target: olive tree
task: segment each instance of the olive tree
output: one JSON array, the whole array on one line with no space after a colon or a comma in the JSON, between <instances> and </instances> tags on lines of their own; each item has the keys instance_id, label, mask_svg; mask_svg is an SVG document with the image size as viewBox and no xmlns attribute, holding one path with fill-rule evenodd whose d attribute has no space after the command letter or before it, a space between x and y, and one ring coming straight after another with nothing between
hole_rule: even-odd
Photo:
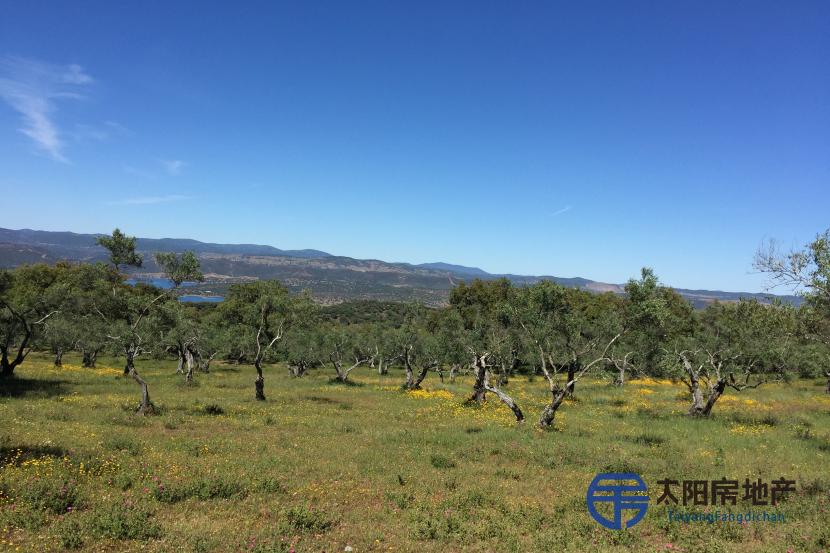
<instances>
[{"instance_id":1,"label":"olive tree","mask_svg":"<svg viewBox=\"0 0 830 553\"><path fill-rule=\"evenodd\" d=\"M109 343L108 333L109 329L106 321L102 319L96 309L98 301L98 294L106 292L106 286L101 286L102 282L116 283L118 279L114 271L101 263L73 265L71 271L66 272L67 277L71 279L71 285L72 292L63 303L60 318L70 322L73 328L66 333L72 336L74 342L73 347L82 355L82 366L88 368L95 367L98 355Z\"/></svg>"},{"instance_id":2,"label":"olive tree","mask_svg":"<svg viewBox=\"0 0 830 553\"><path fill-rule=\"evenodd\" d=\"M172 283L174 289L178 289L184 282L201 282L205 279L201 270L200 263L194 252L187 251L180 254L169 252L158 252L154 254L155 261L165 275Z\"/></svg>"},{"instance_id":3,"label":"olive tree","mask_svg":"<svg viewBox=\"0 0 830 553\"><path fill-rule=\"evenodd\" d=\"M651 376L658 376L664 367L662 363L663 352L670 342L680 336L691 332L694 323L693 308L690 303L672 289L662 285L652 269L644 266L639 279L630 279L625 286L625 323L628 331L618 347L625 350L622 357L629 356L625 363L617 363L623 371L620 377L624 379L625 367L636 366L644 373Z\"/></svg>"},{"instance_id":4,"label":"olive tree","mask_svg":"<svg viewBox=\"0 0 830 553\"><path fill-rule=\"evenodd\" d=\"M389 368L392 363L399 360L399 350L397 336L399 329L387 322L375 322L368 325L367 330L367 339L371 349L372 357L370 364L376 369L379 376L384 376L388 374Z\"/></svg>"},{"instance_id":5,"label":"olive tree","mask_svg":"<svg viewBox=\"0 0 830 553\"><path fill-rule=\"evenodd\" d=\"M55 362L60 361L62 354L70 348L77 350L81 355L81 366L88 368L95 366L98 355L109 343L108 333L109 329L106 321L102 319L96 308L99 293L103 293L101 283L110 281L115 275L113 270L100 263L89 264L83 263L76 265L57 265L63 268L62 274L69 291L62 300L60 312L46 324L45 341L55 355Z\"/></svg>"},{"instance_id":6,"label":"olive tree","mask_svg":"<svg viewBox=\"0 0 830 553\"><path fill-rule=\"evenodd\" d=\"M125 235L120 229L116 228L110 236L104 235L97 238L96 243L106 249L108 253L108 259L116 271L120 274L122 266L140 268L143 263L142 255L136 252L136 238Z\"/></svg>"},{"instance_id":7,"label":"olive tree","mask_svg":"<svg viewBox=\"0 0 830 553\"><path fill-rule=\"evenodd\" d=\"M452 290L450 296L450 305L457 315L450 320L456 320L460 327L456 334L462 346L472 360L470 366L474 376L473 392L468 401L478 403L485 402L487 393L492 393L512 411L518 422L524 422L524 415L516 401L499 386L499 381L516 365L518 340L514 329L510 325L509 304L515 292L510 282L505 279L485 282L477 279L471 285L461 284Z\"/></svg>"},{"instance_id":8,"label":"olive tree","mask_svg":"<svg viewBox=\"0 0 830 553\"><path fill-rule=\"evenodd\" d=\"M309 368L319 366L325 357L324 332L320 324L319 310L306 296L304 301L299 302L295 310L294 323L286 336L283 346L283 353L287 361L289 373L292 377L301 377L305 375Z\"/></svg>"},{"instance_id":9,"label":"olive tree","mask_svg":"<svg viewBox=\"0 0 830 553\"><path fill-rule=\"evenodd\" d=\"M68 294L65 281L61 279L62 273L67 270L66 266L51 267L42 264L0 271L0 376L5 377L13 376L15 370L25 359L31 351L33 342L42 331L47 320L58 313L62 303Z\"/></svg>"},{"instance_id":10,"label":"olive tree","mask_svg":"<svg viewBox=\"0 0 830 553\"><path fill-rule=\"evenodd\" d=\"M299 332L294 332L285 341L284 355L288 365L289 375L293 377L303 377L310 368L318 367L327 357L324 331L317 325L311 325Z\"/></svg>"},{"instance_id":11,"label":"olive tree","mask_svg":"<svg viewBox=\"0 0 830 553\"><path fill-rule=\"evenodd\" d=\"M122 265L137 267L142 266L142 257L135 252L135 238L124 235L119 229L114 229L112 236L99 238L97 243L108 250L110 262L115 269L111 278L112 294L99 294L100 304L98 312L111 326L109 337L123 353L126 359L124 374L132 377L141 388L142 398L137 410L140 414L152 414L155 408L150 400L148 385L136 370L135 359L140 355L150 353L149 344L164 332L157 327L163 326L164 319L151 312L165 302L172 300L180 284L187 280L201 280L203 276L194 254L186 253L181 256L161 256L164 263L160 263L166 275L174 284L172 289L163 291L140 283L133 287L126 287L120 270Z\"/></svg>"},{"instance_id":12,"label":"olive tree","mask_svg":"<svg viewBox=\"0 0 830 553\"><path fill-rule=\"evenodd\" d=\"M610 362L609 351L624 331L621 318L615 310L610 308L611 302L601 302L594 305L596 299L581 293L576 293L550 281L542 281L519 291L511 305L511 316L514 323L522 329L526 339L536 351L540 370L548 383L549 401L541 413L538 424L542 428L550 427L566 397L571 394L577 381L593 370Z\"/></svg>"},{"instance_id":13,"label":"olive tree","mask_svg":"<svg viewBox=\"0 0 830 553\"><path fill-rule=\"evenodd\" d=\"M369 335L365 328L357 325L334 323L324 329L323 346L335 371L335 380L342 383L347 383L351 372L358 367L371 362L372 358Z\"/></svg>"},{"instance_id":14,"label":"olive tree","mask_svg":"<svg viewBox=\"0 0 830 553\"><path fill-rule=\"evenodd\" d=\"M464 329L463 322L457 309L436 309L429 314L427 322L427 328L432 333L436 340L442 366L449 366L449 377L452 382L460 371L468 372L469 354L464 344Z\"/></svg>"},{"instance_id":15,"label":"olive tree","mask_svg":"<svg viewBox=\"0 0 830 553\"><path fill-rule=\"evenodd\" d=\"M402 386L405 390L419 389L429 371L437 368L441 361L440 343L435 334L428 326L428 310L422 304L410 304L405 312L403 324L390 332L389 340L391 344L391 349L394 353L392 359L397 360L402 364L405 372L405 380Z\"/></svg>"},{"instance_id":16,"label":"olive tree","mask_svg":"<svg viewBox=\"0 0 830 553\"><path fill-rule=\"evenodd\" d=\"M802 247L785 252L781 250L775 242L771 241L762 246L756 253L754 263L755 269L769 276L769 288L783 287L794 291L805 299L804 328L808 338L822 344L824 351L830 357L830 228L816 236L814 240ZM830 394L830 369L824 369L827 378L826 393ZM825 366L830 366L829 358Z\"/></svg>"},{"instance_id":17,"label":"olive tree","mask_svg":"<svg viewBox=\"0 0 830 553\"><path fill-rule=\"evenodd\" d=\"M691 402L688 415L707 418L717 402L728 389L738 392L755 388L772 379L779 380L785 378L790 346L793 342L796 326L795 312L792 308L781 305L763 305L755 300L727 304L715 303L700 314L694 332L677 340L673 351L667 351L664 362L688 388Z\"/></svg>"},{"instance_id":18,"label":"olive tree","mask_svg":"<svg viewBox=\"0 0 830 553\"><path fill-rule=\"evenodd\" d=\"M151 400L148 385L138 372L135 362L140 356L150 354L157 343L156 339L163 331L159 319L153 311L153 307L171 300L167 293L157 288L140 283L135 286L129 286L123 282L123 275L114 274L109 283L104 281L96 309L98 313L107 324L109 341L124 355L125 361L124 375L132 378L141 389L141 400L136 410L139 414L148 415L155 413L155 407Z\"/></svg>"},{"instance_id":19,"label":"olive tree","mask_svg":"<svg viewBox=\"0 0 830 553\"><path fill-rule=\"evenodd\" d=\"M208 373L212 362L219 354L228 349L228 332L226 327L222 324L220 319L221 315L215 307L211 306L205 311L196 310L197 315L195 334L195 339L193 343L193 352L198 370L204 373Z\"/></svg>"},{"instance_id":20,"label":"olive tree","mask_svg":"<svg viewBox=\"0 0 830 553\"><path fill-rule=\"evenodd\" d=\"M166 351L173 353L177 356L177 374L184 374L186 383L191 385L193 378L193 372L195 361L195 353L196 345L199 335L199 328L194 316L192 307L177 301L171 301L159 306L157 315L161 329L160 344Z\"/></svg>"},{"instance_id":21,"label":"olive tree","mask_svg":"<svg viewBox=\"0 0 830 553\"><path fill-rule=\"evenodd\" d=\"M53 316L45 322L42 340L53 356L53 365L56 367L62 367L62 362L64 353L73 349L79 340L79 331L80 327L77 319L72 316L67 316L64 311Z\"/></svg>"},{"instance_id":22,"label":"olive tree","mask_svg":"<svg viewBox=\"0 0 830 553\"><path fill-rule=\"evenodd\" d=\"M238 347L251 355L257 376L254 382L256 399L265 401L263 363L278 342L283 339L285 333L296 320L299 312L304 311L310 301L307 297L291 298L287 289L279 282L271 280L240 284L235 284L230 287L225 299L219 306L219 312L224 323L230 327L232 333L239 342Z\"/></svg>"},{"instance_id":23,"label":"olive tree","mask_svg":"<svg viewBox=\"0 0 830 553\"><path fill-rule=\"evenodd\" d=\"M90 312L82 315L77 318L77 337L74 348L81 354L81 366L85 368L92 368L96 367L98 354L106 347L108 343L106 323L95 313Z\"/></svg>"},{"instance_id":24,"label":"olive tree","mask_svg":"<svg viewBox=\"0 0 830 553\"><path fill-rule=\"evenodd\" d=\"M196 352L196 344L198 333L197 325L190 307L177 302L168 304L166 315L168 332L166 338L168 342L167 349L178 356L177 373L184 373L186 383L192 383ZM204 280L199 261L195 254L189 250L180 254L169 252L158 252L153 255L156 263L173 285L171 293L176 293L185 282L200 282Z\"/></svg>"}]
</instances>

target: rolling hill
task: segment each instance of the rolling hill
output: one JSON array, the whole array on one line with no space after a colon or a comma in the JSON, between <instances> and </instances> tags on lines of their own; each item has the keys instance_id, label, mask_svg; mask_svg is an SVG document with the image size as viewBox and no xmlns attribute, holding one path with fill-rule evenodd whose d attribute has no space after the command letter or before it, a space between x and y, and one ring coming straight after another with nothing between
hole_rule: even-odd
<instances>
[{"instance_id":1,"label":"rolling hill","mask_svg":"<svg viewBox=\"0 0 830 553\"><path fill-rule=\"evenodd\" d=\"M568 278L547 275L537 276L486 273L483 269L440 262L421 264L393 263L376 260L362 260L339 256L313 249L283 250L268 245L207 243L189 239L159 239L137 238L137 250L144 255L144 267L129 271L133 277L139 279L159 278L161 274L152 257L152 252L163 251L181 252L192 249L199 257L206 276L206 282L188 289L194 293L221 295L231 283L260 279L279 279L294 291L309 289L318 301L325 304L333 304L348 300L369 299L400 301L419 300L431 305L440 305L446 302L450 289L459 282L475 278L490 279L505 277L519 285L530 284L543 279L551 280L566 286L601 292L623 293L622 284L605 283L578 277ZM95 243L99 234L0 229L0 268L11 268L19 265L42 262L53 263L62 260L93 262L106 260L106 251ZM676 289L698 308L714 301L736 301L741 298L756 298L764 302L775 296L786 302L798 303L799 297L766 294Z\"/></svg>"}]
</instances>

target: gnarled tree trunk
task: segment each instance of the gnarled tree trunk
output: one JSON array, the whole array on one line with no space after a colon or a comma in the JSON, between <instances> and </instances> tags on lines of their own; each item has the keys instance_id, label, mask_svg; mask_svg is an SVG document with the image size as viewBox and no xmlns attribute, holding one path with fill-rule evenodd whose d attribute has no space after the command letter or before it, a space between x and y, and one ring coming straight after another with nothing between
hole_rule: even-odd
<instances>
[{"instance_id":1,"label":"gnarled tree trunk","mask_svg":"<svg viewBox=\"0 0 830 553\"><path fill-rule=\"evenodd\" d=\"M257 373L257 377L255 381L255 395L256 399L261 401L265 401L264 388L264 378L261 364L262 360L260 356L257 356L254 361L254 365Z\"/></svg>"},{"instance_id":2,"label":"gnarled tree trunk","mask_svg":"<svg viewBox=\"0 0 830 553\"><path fill-rule=\"evenodd\" d=\"M684 381L692 394L692 404L688 414L692 416L708 417L716 403L723 394L727 387L731 387L737 392L757 387L765 381L760 380L753 384L749 382L751 375L751 367L746 369L744 379L741 383L737 381L732 373L723 374L723 362L719 357L719 353L707 353L709 357L708 365L712 368L703 372L703 378L708 385L707 395L704 402L703 393L701 389L701 373L704 369L702 364L696 371L685 355L680 356L685 371L688 377L688 381ZM715 374L710 377L710 372Z\"/></svg>"},{"instance_id":3,"label":"gnarled tree trunk","mask_svg":"<svg viewBox=\"0 0 830 553\"><path fill-rule=\"evenodd\" d=\"M511 397L496 386L491 385L489 379L489 374L487 362L488 353L481 355L474 353L474 358L472 366L475 372L475 378L473 394L468 400L470 402L483 403L486 399L486 393L490 392L496 395L504 404L510 408L516 418L517 422L523 422L524 418L522 411Z\"/></svg>"},{"instance_id":4,"label":"gnarled tree trunk","mask_svg":"<svg viewBox=\"0 0 830 553\"><path fill-rule=\"evenodd\" d=\"M155 408L152 402L151 402L147 383L144 381L136 370L134 365L135 349L129 346L126 351L126 358L125 373L132 377L139 385L141 389L141 401L136 412L142 415L151 415L155 413Z\"/></svg>"},{"instance_id":5,"label":"gnarled tree trunk","mask_svg":"<svg viewBox=\"0 0 830 553\"><path fill-rule=\"evenodd\" d=\"M726 387L727 383L725 379L718 379L713 386L711 386L707 400L700 415L703 416L709 416L714 405L722 395Z\"/></svg>"},{"instance_id":6,"label":"gnarled tree trunk","mask_svg":"<svg viewBox=\"0 0 830 553\"><path fill-rule=\"evenodd\" d=\"M488 391L496 395L504 404L510 408L519 423L524 422L524 415L516 402L507 394L501 390L486 383L484 388Z\"/></svg>"},{"instance_id":7,"label":"gnarled tree trunk","mask_svg":"<svg viewBox=\"0 0 830 553\"><path fill-rule=\"evenodd\" d=\"M97 358L98 350L82 350L82 367L87 368L95 368Z\"/></svg>"},{"instance_id":8,"label":"gnarled tree trunk","mask_svg":"<svg viewBox=\"0 0 830 553\"><path fill-rule=\"evenodd\" d=\"M184 374L184 369L183 369L185 361L185 356L183 348L177 348L177 356L178 354L176 374Z\"/></svg>"},{"instance_id":9,"label":"gnarled tree trunk","mask_svg":"<svg viewBox=\"0 0 830 553\"><path fill-rule=\"evenodd\" d=\"M579 364L578 361L573 361L568 364L567 371L567 383L565 389L565 394L570 397L574 395L575 387L575 376L579 368Z\"/></svg>"},{"instance_id":10,"label":"gnarled tree trunk","mask_svg":"<svg viewBox=\"0 0 830 553\"><path fill-rule=\"evenodd\" d=\"M378 375L383 376L388 374L388 365L395 358L385 358L380 352L379 348L375 346L375 354L371 360L371 366L374 367L375 360L377 363L377 369Z\"/></svg>"},{"instance_id":11,"label":"gnarled tree trunk","mask_svg":"<svg viewBox=\"0 0 830 553\"><path fill-rule=\"evenodd\" d=\"M289 365L289 374L293 377L302 377L306 373L307 369L307 363L301 360L295 363Z\"/></svg>"},{"instance_id":12,"label":"gnarled tree trunk","mask_svg":"<svg viewBox=\"0 0 830 553\"><path fill-rule=\"evenodd\" d=\"M704 402L699 376L699 370L695 370L691 362L686 356L681 354L680 358L684 369L688 377L688 381L686 383L692 397L692 402L689 410L688 415L693 416L703 416L706 406Z\"/></svg>"},{"instance_id":13,"label":"gnarled tree trunk","mask_svg":"<svg viewBox=\"0 0 830 553\"><path fill-rule=\"evenodd\" d=\"M18 349L14 358L10 360L9 357L9 350L11 346L5 343L0 351L0 377L13 377L14 369L22 363L28 353L27 347L30 338L30 334L26 334Z\"/></svg>"},{"instance_id":14,"label":"gnarled tree trunk","mask_svg":"<svg viewBox=\"0 0 830 553\"><path fill-rule=\"evenodd\" d=\"M618 374L614 381L614 385L620 387L624 386L626 379L626 373L635 369L629 362L629 358L633 355L634 352L629 352L624 355L622 359L617 358L610 361L618 369Z\"/></svg>"},{"instance_id":15,"label":"gnarled tree trunk","mask_svg":"<svg viewBox=\"0 0 830 553\"><path fill-rule=\"evenodd\" d=\"M8 348L3 347L1 356L0 357L0 376L9 377L13 375L14 366L9 362L8 355Z\"/></svg>"},{"instance_id":16,"label":"gnarled tree trunk","mask_svg":"<svg viewBox=\"0 0 830 553\"><path fill-rule=\"evenodd\" d=\"M218 352L214 352L214 353L206 357L200 354L199 353L198 360L198 367L201 372L206 373L210 373L210 366L212 361Z\"/></svg>"},{"instance_id":17,"label":"gnarled tree trunk","mask_svg":"<svg viewBox=\"0 0 830 553\"><path fill-rule=\"evenodd\" d=\"M705 404L699 381L695 378L691 388L692 402L688 414L692 416L700 416L704 414Z\"/></svg>"},{"instance_id":18,"label":"gnarled tree trunk","mask_svg":"<svg viewBox=\"0 0 830 553\"><path fill-rule=\"evenodd\" d=\"M539 422L539 426L546 429L552 425L557 411L564 401L567 394L566 389L560 389L555 385L551 387L551 401L543 410Z\"/></svg>"},{"instance_id":19,"label":"gnarled tree trunk","mask_svg":"<svg viewBox=\"0 0 830 553\"><path fill-rule=\"evenodd\" d=\"M29 323L20 315L7 306L13 317L17 318L23 329L24 335L18 347L16 355L13 359L9 359L9 351L12 347L11 338L7 335L7 341L0 345L0 377L13 377L14 369L22 363L30 351L28 346L33 334L33 327L42 323L48 318L56 312L56 311L50 313L34 323Z\"/></svg>"},{"instance_id":20,"label":"gnarled tree trunk","mask_svg":"<svg viewBox=\"0 0 830 553\"><path fill-rule=\"evenodd\" d=\"M501 363L501 372L498 376L498 386L505 386L509 383L509 379L518 367L520 362L517 351L513 350L511 353L511 360L510 364Z\"/></svg>"},{"instance_id":21,"label":"gnarled tree trunk","mask_svg":"<svg viewBox=\"0 0 830 553\"><path fill-rule=\"evenodd\" d=\"M332 354L330 358L335 369L336 375L336 380L340 382L347 382L349 374L354 369L370 360L369 358L355 358L355 363L347 369L343 368L342 359L338 356Z\"/></svg>"},{"instance_id":22,"label":"gnarled tree trunk","mask_svg":"<svg viewBox=\"0 0 830 553\"><path fill-rule=\"evenodd\" d=\"M423 365L416 375L413 367L411 353L411 348L407 348L404 353L403 358L406 376L406 380L404 386L405 389L410 390L419 389L421 384L427 375L429 369L437 366L437 363L429 363Z\"/></svg>"},{"instance_id":23,"label":"gnarled tree trunk","mask_svg":"<svg viewBox=\"0 0 830 553\"><path fill-rule=\"evenodd\" d=\"M487 370L486 359L489 354L480 355L476 353L471 367L474 370L475 378L472 395L468 401L480 403L486 400L486 388Z\"/></svg>"},{"instance_id":24,"label":"gnarled tree trunk","mask_svg":"<svg viewBox=\"0 0 830 553\"><path fill-rule=\"evenodd\" d=\"M412 370L407 373L407 381L405 385L405 389L411 390L420 389L421 384L427 375L430 368L434 367L436 365L425 365L421 367L416 376Z\"/></svg>"},{"instance_id":25,"label":"gnarled tree trunk","mask_svg":"<svg viewBox=\"0 0 830 553\"><path fill-rule=\"evenodd\" d=\"M618 374L613 383L614 385L615 386L620 387L624 386L625 382L625 367L619 367L618 370Z\"/></svg>"},{"instance_id":26,"label":"gnarled tree trunk","mask_svg":"<svg viewBox=\"0 0 830 553\"><path fill-rule=\"evenodd\" d=\"M193 355L189 348L185 348L185 356L187 368L185 375L185 380L187 384L191 384L193 380L193 372L194 360Z\"/></svg>"}]
</instances>

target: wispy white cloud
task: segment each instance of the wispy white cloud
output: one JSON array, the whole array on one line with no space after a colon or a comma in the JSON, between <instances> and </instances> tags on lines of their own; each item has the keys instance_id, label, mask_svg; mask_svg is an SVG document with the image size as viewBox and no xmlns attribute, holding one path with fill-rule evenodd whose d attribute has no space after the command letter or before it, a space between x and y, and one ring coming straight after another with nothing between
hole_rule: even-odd
<instances>
[{"instance_id":1,"label":"wispy white cloud","mask_svg":"<svg viewBox=\"0 0 830 553\"><path fill-rule=\"evenodd\" d=\"M78 85L89 84L93 82L92 78L84 72L81 66L76 64L71 64L65 67L66 69L61 78L62 82L69 84L76 84Z\"/></svg>"},{"instance_id":2,"label":"wispy white cloud","mask_svg":"<svg viewBox=\"0 0 830 553\"><path fill-rule=\"evenodd\" d=\"M163 196L149 196L128 198L107 202L110 205L148 205L168 203L194 199L194 196L180 195L167 195Z\"/></svg>"},{"instance_id":3,"label":"wispy white cloud","mask_svg":"<svg viewBox=\"0 0 830 553\"><path fill-rule=\"evenodd\" d=\"M165 174L171 176L177 176L181 174L184 168L188 165L185 161L176 159L165 159L157 158L154 163L147 166L123 165L123 169L126 173L147 179L154 180Z\"/></svg>"},{"instance_id":4,"label":"wispy white cloud","mask_svg":"<svg viewBox=\"0 0 830 553\"><path fill-rule=\"evenodd\" d=\"M73 136L71 137L80 142L88 141L105 142L115 138L122 137L130 134L130 130L118 123L113 121L106 121L100 124L76 124L73 130L67 134Z\"/></svg>"},{"instance_id":5,"label":"wispy white cloud","mask_svg":"<svg viewBox=\"0 0 830 553\"><path fill-rule=\"evenodd\" d=\"M168 174L172 176L176 176L180 174L184 167L187 165L184 161L176 159L170 160L163 159L159 160Z\"/></svg>"},{"instance_id":6,"label":"wispy white cloud","mask_svg":"<svg viewBox=\"0 0 830 553\"><path fill-rule=\"evenodd\" d=\"M123 168L124 172L133 175L141 177L147 179L154 180L158 177L154 173L141 169L131 165L124 165Z\"/></svg>"},{"instance_id":7,"label":"wispy white cloud","mask_svg":"<svg viewBox=\"0 0 830 553\"><path fill-rule=\"evenodd\" d=\"M569 205L567 205L552 213L551 216L557 216L565 213L571 210L573 206Z\"/></svg>"},{"instance_id":8,"label":"wispy white cloud","mask_svg":"<svg viewBox=\"0 0 830 553\"><path fill-rule=\"evenodd\" d=\"M84 97L81 92L84 87L92 83L93 79L78 64L56 65L26 58L7 56L0 58L0 98L21 115L22 126L19 131L29 137L39 149L56 161L67 162L68 160L64 153L64 142L59 129L54 121L54 115L57 110L59 101L70 99L80 99Z\"/></svg>"}]
</instances>

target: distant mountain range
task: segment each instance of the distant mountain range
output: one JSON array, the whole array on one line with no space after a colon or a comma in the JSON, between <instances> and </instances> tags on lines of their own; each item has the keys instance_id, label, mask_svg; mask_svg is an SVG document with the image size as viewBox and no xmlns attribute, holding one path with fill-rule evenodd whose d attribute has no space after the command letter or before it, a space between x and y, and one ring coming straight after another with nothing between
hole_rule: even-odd
<instances>
[{"instance_id":1,"label":"distant mountain range","mask_svg":"<svg viewBox=\"0 0 830 553\"><path fill-rule=\"evenodd\" d=\"M180 252L190 250L198 254L205 253L222 253L261 256L278 256L302 258L311 258L330 257L330 254L316 250L281 250L271 246L247 244L222 244L206 243L190 239L155 239L137 238L137 250L144 251ZM95 255L104 253L102 249L96 245L96 239L103 234L81 234L70 232L56 232L25 229L15 230L0 228L0 243L40 246L52 249L64 248L69 251Z\"/></svg>"},{"instance_id":2,"label":"distant mountain range","mask_svg":"<svg viewBox=\"0 0 830 553\"><path fill-rule=\"evenodd\" d=\"M507 278L519 285L530 284L546 279L568 286L599 292L623 293L623 285L599 282L577 277L533 276L488 273L482 269L440 262L420 264L393 263L376 260L362 260L333 255L319 250L282 250L271 246L250 244L216 244L187 239L159 239L137 238L137 250L144 255L144 267L129 272L136 279L152 279L161 276L151 254L158 251L173 252L194 251L200 259L207 281L187 290L196 294L222 295L230 284L258 279L279 279L294 291L309 289L318 301L329 304L358 299L371 299L400 301L419 300L431 305L441 305L446 302L451 288L459 282L479 278L484 279ZM61 260L94 262L107 260L107 252L96 244L97 234L6 229L0 228L0 269L38 262L54 263ZM766 302L775 297L790 303L799 303L800 297L766 294L676 289L698 308L714 301L736 301L741 298L755 298Z\"/></svg>"}]
</instances>

